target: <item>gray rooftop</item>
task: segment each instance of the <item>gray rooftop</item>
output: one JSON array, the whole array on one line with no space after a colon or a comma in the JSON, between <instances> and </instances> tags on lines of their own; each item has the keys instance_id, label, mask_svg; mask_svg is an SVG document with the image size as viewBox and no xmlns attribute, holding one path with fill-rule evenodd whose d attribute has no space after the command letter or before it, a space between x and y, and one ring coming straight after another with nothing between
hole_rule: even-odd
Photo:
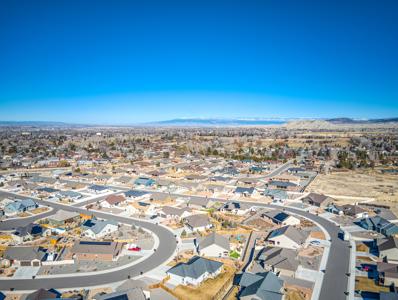
<instances>
[{"instance_id":1,"label":"gray rooftop","mask_svg":"<svg viewBox=\"0 0 398 300\"><path fill-rule=\"evenodd\" d=\"M225 237L214 232L209 235L205 237L200 237L197 242L199 251L208 247L214 244L219 246L224 249L228 251L230 250L230 246L228 238Z\"/></svg>"},{"instance_id":2,"label":"gray rooftop","mask_svg":"<svg viewBox=\"0 0 398 300\"><path fill-rule=\"evenodd\" d=\"M169 269L167 272L173 274L183 277L188 277L196 279L202 275L207 272L209 273L213 273L223 266L223 263L207 259L197 256L192 258L186 263L181 263Z\"/></svg>"}]
</instances>

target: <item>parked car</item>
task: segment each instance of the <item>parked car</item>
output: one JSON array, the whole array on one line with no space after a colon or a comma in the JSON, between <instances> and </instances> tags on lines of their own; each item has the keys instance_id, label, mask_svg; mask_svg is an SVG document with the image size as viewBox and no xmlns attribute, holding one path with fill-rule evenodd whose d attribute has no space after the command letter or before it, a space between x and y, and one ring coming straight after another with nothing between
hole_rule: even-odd
<instances>
[{"instance_id":1,"label":"parked car","mask_svg":"<svg viewBox=\"0 0 398 300\"><path fill-rule=\"evenodd\" d=\"M131 251L137 252L141 251L141 248L135 244L129 244L128 246L128 250Z\"/></svg>"}]
</instances>

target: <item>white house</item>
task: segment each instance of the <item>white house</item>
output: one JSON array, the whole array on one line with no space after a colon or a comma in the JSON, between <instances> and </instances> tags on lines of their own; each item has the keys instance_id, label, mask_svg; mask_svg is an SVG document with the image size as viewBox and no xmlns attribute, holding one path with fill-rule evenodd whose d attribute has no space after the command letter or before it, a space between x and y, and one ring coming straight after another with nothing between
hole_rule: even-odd
<instances>
[{"instance_id":1,"label":"white house","mask_svg":"<svg viewBox=\"0 0 398 300\"><path fill-rule=\"evenodd\" d=\"M213 226L212 225L207 215L208 214L195 214L197 215L192 215L186 218L185 219L185 224L188 229L192 231L206 231L204 230L209 229Z\"/></svg>"},{"instance_id":2,"label":"white house","mask_svg":"<svg viewBox=\"0 0 398 300\"><path fill-rule=\"evenodd\" d=\"M88 191L95 194L103 194L108 192L111 190L108 187L100 185L92 185L88 187Z\"/></svg>"},{"instance_id":3,"label":"white house","mask_svg":"<svg viewBox=\"0 0 398 300\"><path fill-rule=\"evenodd\" d=\"M267 238L267 241L277 246L284 248L293 249L297 249L303 246L308 238L308 233L299 230L292 226L286 226L279 228L272 231Z\"/></svg>"},{"instance_id":4,"label":"white house","mask_svg":"<svg viewBox=\"0 0 398 300\"><path fill-rule=\"evenodd\" d=\"M245 215L252 211L256 210L255 209L252 205L247 205L249 204L234 201L230 201L226 203L218 210L225 213L228 213L238 215Z\"/></svg>"},{"instance_id":5,"label":"white house","mask_svg":"<svg viewBox=\"0 0 398 300\"><path fill-rule=\"evenodd\" d=\"M101 202L101 206L107 208L113 208L118 207L123 203L126 201L126 200L123 195L110 195L106 197L104 201Z\"/></svg>"},{"instance_id":6,"label":"white house","mask_svg":"<svg viewBox=\"0 0 398 300\"><path fill-rule=\"evenodd\" d=\"M209 278L213 278L220 274L221 270L222 272L223 263L207 259L197 256L195 256L186 263L181 263L169 269L166 274L170 276L169 282L173 284L180 285L192 285L196 286L205 280Z\"/></svg>"},{"instance_id":7,"label":"white house","mask_svg":"<svg viewBox=\"0 0 398 300\"><path fill-rule=\"evenodd\" d=\"M209 235L205 237L198 238L195 242L197 248L197 252L199 255L211 257L221 257L228 256L230 250L230 246L228 238L227 238L214 232Z\"/></svg>"},{"instance_id":8,"label":"white house","mask_svg":"<svg viewBox=\"0 0 398 300\"><path fill-rule=\"evenodd\" d=\"M101 238L105 236L118 230L118 225L116 222L112 221L89 220L88 220L83 225L83 229L85 229L84 234L86 236L90 238L95 239Z\"/></svg>"},{"instance_id":9,"label":"white house","mask_svg":"<svg viewBox=\"0 0 398 300\"><path fill-rule=\"evenodd\" d=\"M129 190L130 191L126 191L124 194L127 200L141 201L142 200L149 199L151 195L151 193L144 191L133 190Z\"/></svg>"},{"instance_id":10,"label":"white house","mask_svg":"<svg viewBox=\"0 0 398 300\"><path fill-rule=\"evenodd\" d=\"M274 223L279 225L286 226L290 225L292 226L299 225L300 223L300 219L284 212L273 210L275 211L268 212L263 214L262 217L268 219Z\"/></svg>"},{"instance_id":11,"label":"white house","mask_svg":"<svg viewBox=\"0 0 398 300\"><path fill-rule=\"evenodd\" d=\"M169 206L162 206L158 213L158 216L165 218L170 219L180 220L186 218L191 215L192 215L190 208L186 207L184 208L180 208Z\"/></svg>"}]
</instances>

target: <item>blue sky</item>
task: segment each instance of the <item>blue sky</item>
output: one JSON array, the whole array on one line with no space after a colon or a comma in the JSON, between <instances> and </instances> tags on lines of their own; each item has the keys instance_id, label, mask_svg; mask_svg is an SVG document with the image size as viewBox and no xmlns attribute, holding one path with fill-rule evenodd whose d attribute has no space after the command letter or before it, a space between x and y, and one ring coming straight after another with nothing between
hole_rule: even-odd
<instances>
[{"instance_id":1,"label":"blue sky","mask_svg":"<svg viewBox=\"0 0 398 300\"><path fill-rule=\"evenodd\" d=\"M5 0L0 2L0 120L37 120L117 124L142 122L187 117L233 118L240 117L307 117L316 118L345 116L359 118L398 117L398 1L343 0L323 1L316 0L206 1L138 1L64 0L32 1Z\"/></svg>"}]
</instances>

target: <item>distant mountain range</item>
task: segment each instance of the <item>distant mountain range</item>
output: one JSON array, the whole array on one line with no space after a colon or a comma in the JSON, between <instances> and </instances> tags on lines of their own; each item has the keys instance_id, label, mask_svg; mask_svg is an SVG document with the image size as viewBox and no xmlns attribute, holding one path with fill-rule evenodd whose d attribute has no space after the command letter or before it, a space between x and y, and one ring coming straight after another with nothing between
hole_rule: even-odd
<instances>
[{"instance_id":1,"label":"distant mountain range","mask_svg":"<svg viewBox=\"0 0 398 300\"><path fill-rule=\"evenodd\" d=\"M366 119L362 120L347 118L335 118L331 119L326 119L326 121L327 121L334 124L374 124L385 123L398 122L398 118L391 118L371 119Z\"/></svg>"},{"instance_id":2,"label":"distant mountain range","mask_svg":"<svg viewBox=\"0 0 398 300\"><path fill-rule=\"evenodd\" d=\"M62 122L44 121L0 121L0 127L35 127L39 128L43 127L58 128L82 127L87 127L91 125L88 125L78 124Z\"/></svg>"},{"instance_id":3,"label":"distant mountain range","mask_svg":"<svg viewBox=\"0 0 398 300\"><path fill-rule=\"evenodd\" d=\"M185 127L207 127L216 126L220 127L225 126L253 126L276 125L282 125L293 122L322 122L325 124L343 125L358 124L373 124L394 123L398 123L398 118L363 119L356 119L341 117L342 118L318 119L283 119L271 118L267 119L253 118L240 118L228 119L206 118L183 118L152 122L131 124L127 125L117 124L110 125L96 124L80 124L63 122L41 121L0 121L0 127L14 127L57 128L108 127L143 127L147 126L160 127L164 126Z\"/></svg>"},{"instance_id":4,"label":"distant mountain range","mask_svg":"<svg viewBox=\"0 0 398 300\"><path fill-rule=\"evenodd\" d=\"M271 125L280 125L286 123L286 120L278 119L220 119L188 118L183 118L181 119L176 119L147 123L147 125L156 126L250 126Z\"/></svg>"}]
</instances>

